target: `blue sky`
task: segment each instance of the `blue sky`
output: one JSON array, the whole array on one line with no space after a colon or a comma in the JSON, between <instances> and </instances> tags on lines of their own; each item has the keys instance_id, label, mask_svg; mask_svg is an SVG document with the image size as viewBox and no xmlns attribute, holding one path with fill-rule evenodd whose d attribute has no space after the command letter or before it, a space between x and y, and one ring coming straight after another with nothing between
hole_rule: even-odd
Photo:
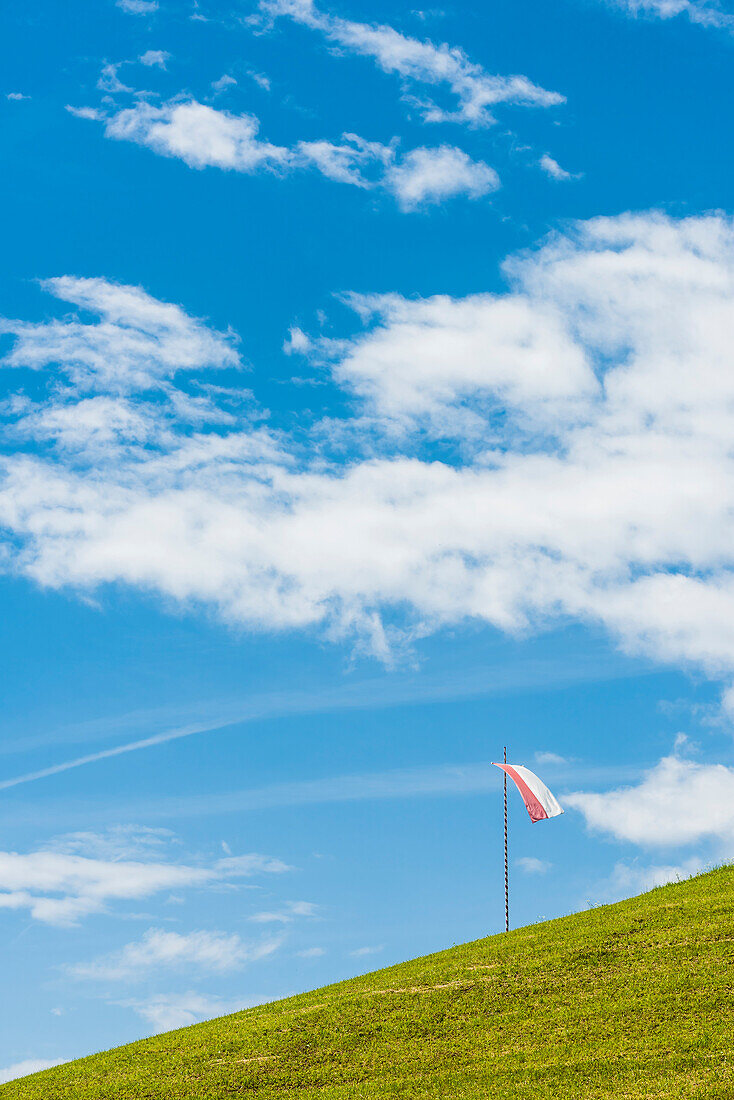
<instances>
[{"instance_id":1,"label":"blue sky","mask_svg":"<svg viewBox=\"0 0 734 1100\"><path fill-rule=\"evenodd\" d=\"M319 6L300 0L172 5L160 0L7 6L3 14L3 260L0 266L0 590L3 702L0 748L0 915L5 998L0 1013L0 1079L501 930L503 914L500 752L537 770L567 808L563 818L533 827L513 791L511 822L512 923L521 924L622 897L734 855L734 604L731 319L734 294L730 113L734 11L702 0L517 0L420 10L399 4Z\"/></svg>"}]
</instances>

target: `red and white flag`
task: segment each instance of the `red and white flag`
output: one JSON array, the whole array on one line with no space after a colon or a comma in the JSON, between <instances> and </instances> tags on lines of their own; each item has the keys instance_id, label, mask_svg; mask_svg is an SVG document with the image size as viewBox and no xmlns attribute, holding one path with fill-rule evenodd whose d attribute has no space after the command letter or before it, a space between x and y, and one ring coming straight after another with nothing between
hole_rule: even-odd
<instances>
[{"instance_id":1,"label":"red and white flag","mask_svg":"<svg viewBox=\"0 0 734 1100\"><path fill-rule=\"evenodd\" d=\"M521 765L498 763L492 763L504 771L515 783L522 797L530 817L533 823L561 815L564 811L552 793L539 778L532 771Z\"/></svg>"}]
</instances>

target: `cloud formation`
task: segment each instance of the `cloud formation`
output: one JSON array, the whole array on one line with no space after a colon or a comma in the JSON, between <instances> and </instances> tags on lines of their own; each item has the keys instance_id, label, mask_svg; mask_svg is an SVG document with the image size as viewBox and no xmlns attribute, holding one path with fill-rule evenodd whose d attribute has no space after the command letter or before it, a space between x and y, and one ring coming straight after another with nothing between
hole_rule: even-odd
<instances>
[{"instance_id":1,"label":"cloud formation","mask_svg":"<svg viewBox=\"0 0 734 1100\"><path fill-rule=\"evenodd\" d=\"M564 169L553 157L546 153L542 155L538 163L542 171L551 178L557 181L567 181L576 178L573 174Z\"/></svg>"},{"instance_id":2,"label":"cloud formation","mask_svg":"<svg viewBox=\"0 0 734 1100\"><path fill-rule=\"evenodd\" d=\"M453 146L421 147L400 155L396 140L388 144L367 140L353 133L344 133L338 142L326 140L299 141L290 146L275 145L259 137L260 121L252 114L236 114L188 99L153 105L141 100L129 107L118 110L107 117L90 108L69 108L74 114L98 120L105 119L105 133L110 138L140 144L163 156L179 159L196 170L211 167L248 174L263 172L281 176L298 171L314 170L332 181L365 189L381 189L393 195L402 209L412 210L460 195L477 200L499 187L499 178L494 169Z\"/></svg>"},{"instance_id":3,"label":"cloud formation","mask_svg":"<svg viewBox=\"0 0 734 1100\"><path fill-rule=\"evenodd\" d=\"M157 0L116 0L116 6L129 14L142 15L151 14L158 10L159 5Z\"/></svg>"},{"instance_id":4,"label":"cloud formation","mask_svg":"<svg viewBox=\"0 0 734 1100\"><path fill-rule=\"evenodd\" d=\"M154 387L178 371L204 367L217 368L240 365L231 337L215 332L177 306L158 301L139 288L121 286L99 278L60 277L42 281L41 287L58 299L97 316L99 320L93 326L76 318L34 323L1 319L0 332L14 336L14 346L1 362L2 367L42 371L57 363L75 389L117 394ZM101 422L106 423L113 407L107 404ZM132 424L127 421L121 428L126 435Z\"/></svg>"},{"instance_id":5,"label":"cloud formation","mask_svg":"<svg viewBox=\"0 0 734 1100\"><path fill-rule=\"evenodd\" d=\"M621 8L633 16L644 16L666 20L679 16L689 19L692 23L708 27L727 29L734 29L734 16L730 13L723 11L715 0L610 0L615 6Z\"/></svg>"},{"instance_id":6,"label":"cloud formation","mask_svg":"<svg viewBox=\"0 0 734 1100\"><path fill-rule=\"evenodd\" d=\"M692 857L677 864L661 864L645 865L636 860L630 861L618 861L607 879L596 887L594 901L589 904L599 904L618 901L670 883L682 881L705 870L706 864L698 857Z\"/></svg>"},{"instance_id":7,"label":"cloud formation","mask_svg":"<svg viewBox=\"0 0 734 1100\"><path fill-rule=\"evenodd\" d=\"M88 834L73 834L36 851L28 853L0 852L0 909L27 910L32 918L41 922L61 926L74 925L88 915L107 911L112 904L138 900L169 890L205 886L260 874L280 873L289 869L281 861L257 854L227 857L208 864L192 865L165 859L164 852L153 860L138 849L131 853L129 842L121 849L118 834L114 834L112 851L105 842L110 838Z\"/></svg>"},{"instance_id":8,"label":"cloud formation","mask_svg":"<svg viewBox=\"0 0 734 1100\"><path fill-rule=\"evenodd\" d=\"M170 54L166 51L149 49L142 54L139 58L140 63L147 67L156 67L165 70L167 61L170 60Z\"/></svg>"},{"instance_id":9,"label":"cloud formation","mask_svg":"<svg viewBox=\"0 0 734 1100\"><path fill-rule=\"evenodd\" d=\"M245 999L231 1000L227 1001L192 991L182 993L160 994L141 1000L128 1000L117 1002L120 1006L131 1008L143 1019L153 1027L155 1033L186 1027L199 1021L237 1012L261 1002Z\"/></svg>"},{"instance_id":10,"label":"cloud formation","mask_svg":"<svg viewBox=\"0 0 734 1100\"><path fill-rule=\"evenodd\" d=\"M545 874L553 867L552 863L540 859L536 857L520 857L515 860L515 864L526 874Z\"/></svg>"},{"instance_id":11,"label":"cloud formation","mask_svg":"<svg viewBox=\"0 0 734 1100\"><path fill-rule=\"evenodd\" d=\"M701 764L674 756L669 756L662 759L638 784L600 793L578 792L564 796L564 803L581 811L591 829L609 834L618 840L645 846L673 848L706 841L716 841L730 856L734 854L734 768L716 764Z\"/></svg>"},{"instance_id":12,"label":"cloud formation","mask_svg":"<svg viewBox=\"0 0 734 1100\"><path fill-rule=\"evenodd\" d=\"M248 962L264 958L278 949L281 941L274 937L254 943L245 943L236 933L198 931L184 934L152 928L146 932L141 940L129 943L119 950L88 963L68 967L68 972L76 978L103 981L137 981L163 969L195 969L212 973L226 973L240 968Z\"/></svg>"},{"instance_id":13,"label":"cloud formation","mask_svg":"<svg viewBox=\"0 0 734 1100\"><path fill-rule=\"evenodd\" d=\"M458 195L479 198L499 188L500 182L497 173L485 163L474 161L463 151L455 147L444 145L436 148L420 147L408 152L401 162L391 164L385 176L386 186L396 197L400 206L406 210L413 210L425 204L436 204Z\"/></svg>"},{"instance_id":14,"label":"cloud formation","mask_svg":"<svg viewBox=\"0 0 734 1100\"><path fill-rule=\"evenodd\" d=\"M64 1059L56 1059L52 1060L44 1059L29 1059L0 1069L0 1085L41 1071L64 1063Z\"/></svg>"},{"instance_id":15,"label":"cloud formation","mask_svg":"<svg viewBox=\"0 0 734 1100\"><path fill-rule=\"evenodd\" d=\"M66 278L45 285L100 313L100 319L4 324L17 338L6 364L49 373L48 397L32 401L20 393L6 408L9 425L0 470L0 523L6 533L4 565L49 586L87 589L122 582L188 605L212 605L224 618L254 629L318 628L333 637L349 636L386 661L408 639L470 619L516 633L571 619L601 624L628 650L730 678L734 672L734 469L730 443L734 429L734 387L729 332L734 296L734 228L721 215L677 220L656 213L592 219L505 263L508 291L457 298L353 295L344 299L358 319L351 335L334 341L295 330L288 345L352 397L351 414L316 425L305 449L302 433L270 432L205 379L237 359L232 340L137 289ZM84 402L104 396L116 402L90 423ZM456 460L437 461L433 441L454 441Z\"/></svg>"},{"instance_id":16,"label":"cloud formation","mask_svg":"<svg viewBox=\"0 0 734 1100\"><path fill-rule=\"evenodd\" d=\"M106 122L107 137L143 144L161 155L176 157L195 169L211 166L250 173L262 168L286 170L293 157L289 149L269 143L258 136L259 121L251 114L235 115L192 100L180 102L174 101L158 106L141 101L112 115Z\"/></svg>"},{"instance_id":17,"label":"cloud formation","mask_svg":"<svg viewBox=\"0 0 734 1100\"><path fill-rule=\"evenodd\" d=\"M299 918L308 917L313 917L317 914L318 908L314 903L303 901L288 901L281 909L273 911L261 911L248 918L255 923L273 923L288 924Z\"/></svg>"},{"instance_id":18,"label":"cloud formation","mask_svg":"<svg viewBox=\"0 0 734 1100\"><path fill-rule=\"evenodd\" d=\"M564 102L564 96L540 87L524 75L502 76L489 74L479 64L473 63L461 48L413 38L402 34L390 26L361 23L347 20L318 9L311 0L261 0L259 11L268 20L285 17L319 32L339 50L371 58L384 72L396 74L403 80L408 100L427 122L460 122L475 126L486 126L494 122L491 110L501 104L540 107L549 107ZM440 106L434 99L412 93L414 85L446 88L456 103L451 109Z\"/></svg>"}]
</instances>

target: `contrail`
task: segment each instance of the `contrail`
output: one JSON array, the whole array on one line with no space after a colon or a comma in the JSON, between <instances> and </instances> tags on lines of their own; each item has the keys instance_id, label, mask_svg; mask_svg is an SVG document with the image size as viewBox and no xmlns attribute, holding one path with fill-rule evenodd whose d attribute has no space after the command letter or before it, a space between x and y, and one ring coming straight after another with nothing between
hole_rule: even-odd
<instances>
[{"instance_id":1,"label":"contrail","mask_svg":"<svg viewBox=\"0 0 734 1100\"><path fill-rule=\"evenodd\" d=\"M6 780L0 781L0 791L19 785L51 776L84 765L167 742L199 733L210 732L236 723L226 722L215 725L193 725L170 730L144 739L131 742L109 749L90 754Z\"/></svg>"},{"instance_id":2,"label":"contrail","mask_svg":"<svg viewBox=\"0 0 734 1100\"><path fill-rule=\"evenodd\" d=\"M499 694L519 689L556 688L578 681L624 678L631 674L625 666L613 667L608 661L601 667L593 655L591 660L582 660L578 667L561 669L555 661L530 661L512 669L492 668L477 669L459 678L451 676L445 682L435 681L428 687L412 680L395 683L376 693L376 681L367 681L321 692L299 691L261 696L242 703L231 703L208 721L187 724L167 729L163 732L0 781L0 791L48 777L88 764L197 734L215 732L244 722L296 713L307 713L380 706L387 707L409 702ZM646 674L635 669L634 676Z\"/></svg>"}]
</instances>

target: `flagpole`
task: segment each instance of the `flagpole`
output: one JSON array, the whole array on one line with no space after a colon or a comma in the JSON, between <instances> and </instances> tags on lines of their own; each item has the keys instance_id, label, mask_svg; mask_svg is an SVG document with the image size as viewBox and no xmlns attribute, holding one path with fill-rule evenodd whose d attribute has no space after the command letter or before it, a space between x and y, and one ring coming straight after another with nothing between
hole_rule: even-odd
<instances>
[{"instance_id":1,"label":"flagpole","mask_svg":"<svg viewBox=\"0 0 734 1100\"><path fill-rule=\"evenodd\" d=\"M505 888L505 932L509 931L509 889L508 866L508 827L507 804L507 773L503 771L504 781L504 866ZM504 746L503 762L507 764L507 755L506 746Z\"/></svg>"}]
</instances>

